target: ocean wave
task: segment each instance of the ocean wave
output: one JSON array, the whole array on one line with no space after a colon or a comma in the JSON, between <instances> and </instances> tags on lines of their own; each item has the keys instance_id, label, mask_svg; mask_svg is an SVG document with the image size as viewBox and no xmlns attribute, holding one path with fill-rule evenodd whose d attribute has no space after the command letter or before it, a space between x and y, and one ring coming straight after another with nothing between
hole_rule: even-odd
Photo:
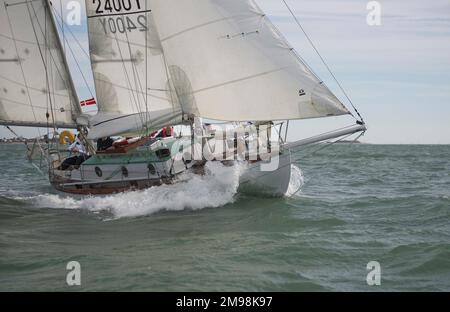
<instances>
[{"instance_id":1,"label":"ocean wave","mask_svg":"<svg viewBox=\"0 0 450 312\"><path fill-rule=\"evenodd\" d=\"M190 182L181 182L171 185L164 185L143 190L98 197L91 196L78 198L65 195L51 194L43 194L35 196L25 197L15 197L19 199L32 202L35 207L40 208L73 209L85 209L92 212L110 212L114 218L135 217L152 214L159 211L178 211L186 209L196 210L206 208L213 208L223 206L234 201L239 183L239 167L226 167L217 163L207 163L207 173L203 176L191 174L187 174L181 178Z\"/></svg>"},{"instance_id":2,"label":"ocean wave","mask_svg":"<svg viewBox=\"0 0 450 312\"><path fill-rule=\"evenodd\" d=\"M419 243L413 243L397 246L391 249L384 257L383 262L388 263L391 268L389 269L396 271L396 274L403 276L407 276L411 278L415 278L419 276L430 276L435 275L442 276L444 279L450 272L450 260L449 244L442 242L423 242Z\"/></svg>"},{"instance_id":3,"label":"ocean wave","mask_svg":"<svg viewBox=\"0 0 450 312\"><path fill-rule=\"evenodd\" d=\"M171 185L164 185L147 189L105 196L87 196L83 197L58 194L37 194L17 195L13 196L13 200L18 200L30 203L36 208L73 209L83 209L94 213L107 212L112 214L113 218L136 217L152 214L161 211L199 210L206 208L216 208L235 202L241 170L240 166L226 167L219 163L207 163L206 174L203 176L187 173L181 176L181 182ZM291 197L297 195L304 183L303 173L297 166L292 165L291 179L286 196Z\"/></svg>"},{"instance_id":4,"label":"ocean wave","mask_svg":"<svg viewBox=\"0 0 450 312\"><path fill-rule=\"evenodd\" d=\"M20 200L13 198L2 196L0 196L0 206L21 206L19 205L23 204Z\"/></svg>"}]
</instances>

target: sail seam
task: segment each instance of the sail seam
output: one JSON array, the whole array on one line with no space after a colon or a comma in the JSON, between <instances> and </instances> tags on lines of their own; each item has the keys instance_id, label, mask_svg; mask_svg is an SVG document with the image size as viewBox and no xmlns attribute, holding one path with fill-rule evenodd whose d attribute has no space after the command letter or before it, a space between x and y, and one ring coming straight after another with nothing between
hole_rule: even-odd
<instances>
[{"instance_id":1,"label":"sail seam","mask_svg":"<svg viewBox=\"0 0 450 312\"><path fill-rule=\"evenodd\" d=\"M0 97L0 99L9 102L14 103L19 105L26 106L38 109L47 109L47 107L36 105L32 105L17 101L9 99L4 97ZM56 111L60 111L61 110L55 108L52 110Z\"/></svg>"},{"instance_id":2,"label":"sail seam","mask_svg":"<svg viewBox=\"0 0 450 312\"><path fill-rule=\"evenodd\" d=\"M219 23L227 20L231 20L237 17L243 16L241 17L247 16L251 16L247 14L243 14L241 15L230 16L215 20L211 21L198 25L193 26L189 28L173 34L168 36L165 38L161 39L161 42L163 42L171 39L185 33L195 30L199 28L204 28L202 27L208 26L212 24Z\"/></svg>"},{"instance_id":3,"label":"sail seam","mask_svg":"<svg viewBox=\"0 0 450 312\"><path fill-rule=\"evenodd\" d=\"M96 78L96 80L101 81L106 83L110 83L113 86L129 91L135 91L135 92L143 95L144 93L141 91L136 90L129 88L125 86L119 85L100 78ZM149 96L157 99L164 100L168 100L167 98L158 96L151 94L149 94ZM154 89L148 88L151 90L164 92L169 90L158 89Z\"/></svg>"},{"instance_id":4,"label":"sail seam","mask_svg":"<svg viewBox=\"0 0 450 312\"><path fill-rule=\"evenodd\" d=\"M272 74L283 70L287 68L288 67L282 67L284 68L280 68L269 71L264 72L260 73L250 76L237 79L233 80L220 84L207 87L193 91L193 93L199 93L208 90L221 87L227 85L232 84L251 79L258 77Z\"/></svg>"},{"instance_id":5,"label":"sail seam","mask_svg":"<svg viewBox=\"0 0 450 312\"><path fill-rule=\"evenodd\" d=\"M41 1L39 0L25 0L27 1L23 1L15 3L6 3L5 1L5 6L7 7L11 7L19 5L27 4L32 2Z\"/></svg>"},{"instance_id":6,"label":"sail seam","mask_svg":"<svg viewBox=\"0 0 450 312\"><path fill-rule=\"evenodd\" d=\"M16 84L20 86L27 87L26 85L17 81L12 80L2 75L0 75L0 79L3 79L10 82L14 84ZM69 97L68 95L56 92L51 92L54 94L58 96L65 97ZM34 87L28 86L28 89L37 91L41 91L43 90Z\"/></svg>"}]
</instances>

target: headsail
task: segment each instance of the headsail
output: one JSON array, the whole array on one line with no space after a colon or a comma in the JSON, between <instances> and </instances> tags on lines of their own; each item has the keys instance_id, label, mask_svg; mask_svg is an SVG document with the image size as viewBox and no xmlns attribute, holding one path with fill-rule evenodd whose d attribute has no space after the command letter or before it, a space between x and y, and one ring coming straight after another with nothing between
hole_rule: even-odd
<instances>
[{"instance_id":1,"label":"headsail","mask_svg":"<svg viewBox=\"0 0 450 312\"><path fill-rule=\"evenodd\" d=\"M252 0L151 0L151 9L157 26L169 71L177 95L184 112L211 119L239 121L297 119L342 115L350 113L344 106L295 54L291 47Z\"/></svg>"},{"instance_id":2,"label":"headsail","mask_svg":"<svg viewBox=\"0 0 450 312\"><path fill-rule=\"evenodd\" d=\"M55 125L59 127L74 127L76 119L80 113L80 109L77 97L66 61L62 51L61 44L50 7L50 2L46 0L0 0L0 124L8 125L41 126Z\"/></svg>"},{"instance_id":3,"label":"headsail","mask_svg":"<svg viewBox=\"0 0 450 312\"><path fill-rule=\"evenodd\" d=\"M169 123L179 123L182 119L182 113L175 93L168 78L168 73L157 29L150 8L150 1L142 0L108 1L86 0L91 61L96 89L99 112L91 121L91 130L88 137L95 138L131 131L137 131L143 128L156 129Z\"/></svg>"}]
</instances>

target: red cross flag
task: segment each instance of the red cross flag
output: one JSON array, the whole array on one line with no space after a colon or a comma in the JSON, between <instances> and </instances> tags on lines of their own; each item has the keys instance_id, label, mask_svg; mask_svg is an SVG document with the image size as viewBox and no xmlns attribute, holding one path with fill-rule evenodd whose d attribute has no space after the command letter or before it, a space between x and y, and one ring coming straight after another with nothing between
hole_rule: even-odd
<instances>
[{"instance_id":1,"label":"red cross flag","mask_svg":"<svg viewBox=\"0 0 450 312\"><path fill-rule=\"evenodd\" d=\"M93 98L87 100L81 101L80 102L81 107L87 106L94 105L96 104L96 100Z\"/></svg>"}]
</instances>

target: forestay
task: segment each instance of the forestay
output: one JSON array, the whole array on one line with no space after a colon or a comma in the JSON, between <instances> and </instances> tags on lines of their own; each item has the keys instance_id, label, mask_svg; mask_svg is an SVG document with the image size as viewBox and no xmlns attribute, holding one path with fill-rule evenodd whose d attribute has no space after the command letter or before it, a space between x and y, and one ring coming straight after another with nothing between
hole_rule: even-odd
<instances>
[{"instance_id":1,"label":"forestay","mask_svg":"<svg viewBox=\"0 0 450 312\"><path fill-rule=\"evenodd\" d=\"M237 121L300 119L342 115L350 113L344 106L296 55L292 48L272 24L268 18L252 0L151 0L151 8L158 30L171 79L183 110L186 113L211 119Z\"/></svg>"},{"instance_id":2,"label":"forestay","mask_svg":"<svg viewBox=\"0 0 450 312\"><path fill-rule=\"evenodd\" d=\"M31 1L17 0L0 0L0 124L7 125L42 126L75 127L75 121L80 112L80 108L73 84L57 32L56 25L47 0L35 0Z\"/></svg>"}]
</instances>

